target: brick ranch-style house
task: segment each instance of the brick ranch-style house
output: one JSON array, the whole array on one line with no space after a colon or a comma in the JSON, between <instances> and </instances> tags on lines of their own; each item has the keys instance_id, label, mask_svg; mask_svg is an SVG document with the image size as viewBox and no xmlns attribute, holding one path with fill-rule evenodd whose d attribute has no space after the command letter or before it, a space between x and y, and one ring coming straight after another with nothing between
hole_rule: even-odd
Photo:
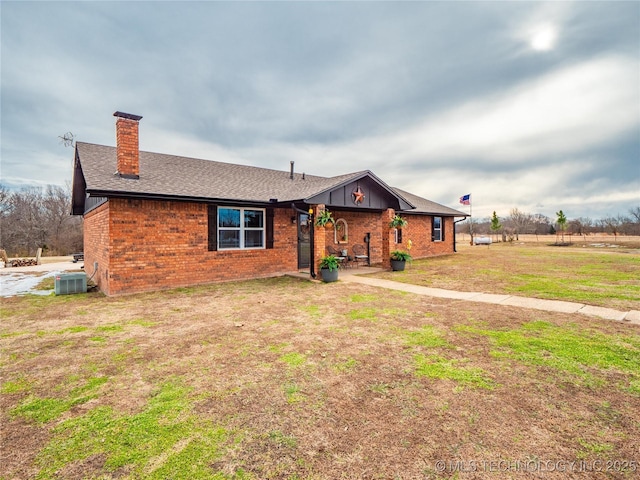
<instances>
[{"instance_id":1,"label":"brick ranch-style house","mask_svg":"<svg viewBox=\"0 0 640 480\"><path fill-rule=\"evenodd\" d=\"M466 214L390 186L368 170L328 178L295 173L292 161L290 172L139 151L139 116L116 111L116 147L76 142L72 192L72 214L84 216L84 257L86 270L105 295L117 295L224 281L276 276L307 269L312 275L329 246L351 253L355 244L363 245L371 263L389 268L391 250L406 249L407 240L412 242L411 255L416 258L453 253L455 249L454 219ZM331 211L339 228L316 227L311 219L326 208ZM389 228L389 222L397 212L409 222L400 232Z\"/></svg>"}]
</instances>

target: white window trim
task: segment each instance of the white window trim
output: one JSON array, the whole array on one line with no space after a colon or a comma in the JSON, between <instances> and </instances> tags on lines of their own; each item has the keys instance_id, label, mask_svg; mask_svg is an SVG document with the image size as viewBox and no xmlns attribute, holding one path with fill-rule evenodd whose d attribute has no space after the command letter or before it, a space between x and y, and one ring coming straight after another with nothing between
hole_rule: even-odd
<instances>
[{"instance_id":1,"label":"white window trim","mask_svg":"<svg viewBox=\"0 0 640 480\"><path fill-rule=\"evenodd\" d=\"M266 249L266 209L262 208L250 208L226 206L220 206L217 210L217 234L218 250L222 250L226 251L233 250L253 250ZM240 227L220 227L220 211L223 209L232 210L236 210L240 211ZM245 210L254 211L261 211L263 215L263 227L244 227L244 214ZM222 247L221 236L221 231L239 231L240 247ZM262 231L262 246L258 247L244 247L245 238L244 231Z\"/></svg>"}]
</instances>

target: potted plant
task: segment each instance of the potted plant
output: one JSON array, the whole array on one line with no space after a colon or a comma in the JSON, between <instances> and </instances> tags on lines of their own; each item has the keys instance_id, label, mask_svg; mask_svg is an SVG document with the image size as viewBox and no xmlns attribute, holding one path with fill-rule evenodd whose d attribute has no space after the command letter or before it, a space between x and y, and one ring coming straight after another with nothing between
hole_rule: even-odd
<instances>
[{"instance_id":1,"label":"potted plant","mask_svg":"<svg viewBox=\"0 0 640 480\"><path fill-rule=\"evenodd\" d=\"M393 218L389 224L389 228L401 229L407 226L407 222L404 218L399 215L396 214Z\"/></svg>"},{"instance_id":2,"label":"potted plant","mask_svg":"<svg viewBox=\"0 0 640 480\"><path fill-rule=\"evenodd\" d=\"M334 282L338 280L338 269L339 263L338 258L333 255L329 255L322 258L320 264L320 270L323 282Z\"/></svg>"},{"instance_id":3,"label":"potted plant","mask_svg":"<svg viewBox=\"0 0 640 480\"><path fill-rule=\"evenodd\" d=\"M405 267L406 261L411 261L412 259L409 253L400 250L396 250L391 253L391 265L393 271L404 271Z\"/></svg>"},{"instance_id":4,"label":"potted plant","mask_svg":"<svg viewBox=\"0 0 640 480\"><path fill-rule=\"evenodd\" d=\"M323 209L317 216L315 223L316 226L322 226L326 228L333 227L335 221L332 216L332 213L327 209Z\"/></svg>"}]
</instances>

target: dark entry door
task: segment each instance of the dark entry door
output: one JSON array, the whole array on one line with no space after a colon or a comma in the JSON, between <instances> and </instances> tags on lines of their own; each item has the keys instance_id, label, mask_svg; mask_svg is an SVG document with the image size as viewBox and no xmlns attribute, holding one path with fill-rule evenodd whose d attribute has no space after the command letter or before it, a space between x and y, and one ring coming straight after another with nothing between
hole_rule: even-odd
<instances>
[{"instance_id":1,"label":"dark entry door","mask_svg":"<svg viewBox=\"0 0 640 480\"><path fill-rule=\"evenodd\" d=\"M309 268L310 264L310 235L309 214L298 213L297 229L298 241L298 269Z\"/></svg>"}]
</instances>

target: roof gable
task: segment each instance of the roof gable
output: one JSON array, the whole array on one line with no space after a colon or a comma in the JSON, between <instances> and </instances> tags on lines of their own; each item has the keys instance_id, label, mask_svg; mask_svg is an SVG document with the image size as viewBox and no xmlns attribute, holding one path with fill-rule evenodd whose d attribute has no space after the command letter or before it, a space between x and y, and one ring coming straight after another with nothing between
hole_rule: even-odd
<instances>
[{"instance_id":1,"label":"roof gable","mask_svg":"<svg viewBox=\"0 0 640 480\"><path fill-rule=\"evenodd\" d=\"M316 204L324 204L331 207L342 207L354 209L369 209L384 210L390 208L397 210L413 209L413 205L398 194L370 171L363 171L352 175L340 184L325 190L305 199L307 203Z\"/></svg>"}]
</instances>

